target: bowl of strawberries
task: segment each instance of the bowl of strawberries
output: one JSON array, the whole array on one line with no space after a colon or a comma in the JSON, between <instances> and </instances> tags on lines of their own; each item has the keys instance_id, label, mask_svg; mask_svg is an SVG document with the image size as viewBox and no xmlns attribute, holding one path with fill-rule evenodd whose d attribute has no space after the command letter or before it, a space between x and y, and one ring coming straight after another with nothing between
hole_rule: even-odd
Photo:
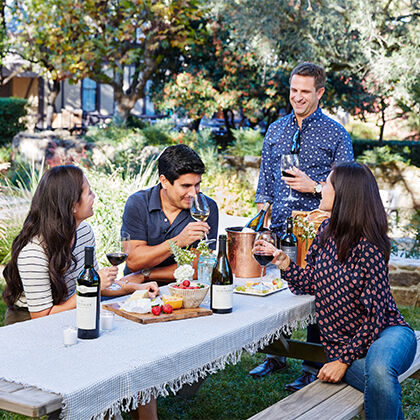
<instances>
[{"instance_id":1,"label":"bowl of strawberries","mask_svg":"<svg viewBox=\"0 0 420 420\"><path fill-rule=\"evenodd\" d=\"M209 285L204 284L187 280L182 280L184 281L169 284L168 287L171 295L176 296L182 297L182 308L198 308L206 295L209 289Z\"/></svg>"}]
</instances>

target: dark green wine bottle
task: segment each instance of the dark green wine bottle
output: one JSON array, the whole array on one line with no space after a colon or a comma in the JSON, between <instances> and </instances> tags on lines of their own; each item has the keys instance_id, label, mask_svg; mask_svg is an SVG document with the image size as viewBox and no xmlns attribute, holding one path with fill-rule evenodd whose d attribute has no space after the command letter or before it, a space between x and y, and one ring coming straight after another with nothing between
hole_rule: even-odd
<instances>
[{"instance_id":1,"label":"dark green wine bottle","mask_svg":"<svg viewBox=\"0 0 420 420\"><path fill-rule=\"evenodd\" d=\"M91 339L99 337L100 329L100 279L98 273L95 271L93 263L94 249L93 247L85 247L85 264L84 268L79 275L77 281L77 318L76 322L78 330L78 338L85 339Z\"/></svg>"},{"instance_id":2,"label":"dark green wine bottle","mask_svg":"<svg viewBox=\"0 0 420 420\"><path fill-rule=\"evenodd\" d=\"M222 314L232 312L233 304L233 274L227 257L226 248L226 242L227 238L226 235L219 235L219 249L216 263L212 271L211 288L210 292L211 294L211 303L210 305L213 312Z\"/></svg>"},{"instance_id":3,"label":"dark green wine bottle","mask_svg":"<svg viewBox=\"0 0 420 420\"><path fill-rule=\"evenodd\" d=\"M286 233L282 236L281 241L281 250L287 255L288 255L291 260L296 263L297 257L297 239L293 232L293 217L288 217L287 222Z\"/></svg>"}]
</instances>

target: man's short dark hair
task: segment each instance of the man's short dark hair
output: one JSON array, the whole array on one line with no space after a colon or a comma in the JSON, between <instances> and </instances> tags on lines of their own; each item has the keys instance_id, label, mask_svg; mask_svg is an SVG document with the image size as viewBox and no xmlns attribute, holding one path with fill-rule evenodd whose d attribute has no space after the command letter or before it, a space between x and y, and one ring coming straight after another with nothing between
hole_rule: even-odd
<instances>
[{"instance_id":1,"label":"man's short dark hair","mask_svg":"<svg viewBox=\"0 0 420 420\"><path fill-rule=\"evenodd\" d=\"M310 76L315 78L315 86L317 92L320 89L325 87L326 77L326 73L324 68L315 64L308 62L304 62L295 67L292 71L289 80L289 84L294 75L306 76Z\"/></svg>"},{"instance_id":2,"label":"man's short dark hair","mask_svg":"<svg viewBox=\"0 0 420 420\"><path fill-rule=\"evenodd\" d=\"M182 175L189 173L192 173L200 175L205 172L205 166L198 154L189 147L183 144L176 145L167 147L162 153L158 159L158 169L159 175L164 175L171 184Z\"/></svg>"}]
</instances>

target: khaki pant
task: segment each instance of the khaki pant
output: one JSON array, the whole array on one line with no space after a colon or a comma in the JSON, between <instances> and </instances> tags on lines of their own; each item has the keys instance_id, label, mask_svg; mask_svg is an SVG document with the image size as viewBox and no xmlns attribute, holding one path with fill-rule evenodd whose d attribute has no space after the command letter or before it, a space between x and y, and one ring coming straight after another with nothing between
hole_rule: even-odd
<instances>
[{"instance_id":1,"label":"khaki pant","mask_svg":"<svg viewBox=\"0 0 420 420\"><path fill-rule=\"evenodd\" d=\"M31 318L30 314L27 308L23 308L16 307L12 308L8 308L6 311L4 325L10 325L19 322L20 322L32 319Z\"/></svg>"}]
</instances>

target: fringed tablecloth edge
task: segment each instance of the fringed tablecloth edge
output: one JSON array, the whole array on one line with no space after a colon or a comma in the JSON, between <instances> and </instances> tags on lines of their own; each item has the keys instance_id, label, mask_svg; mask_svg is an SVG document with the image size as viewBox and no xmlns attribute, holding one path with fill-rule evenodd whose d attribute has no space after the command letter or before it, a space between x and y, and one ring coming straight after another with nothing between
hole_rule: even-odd
<instances>
[{"instance_id":1,"label":"fringed tablecloth edge","mask_svg":"<svg viewBox=\"0 0 420 420\"><path fill-rule=\"evenodd\" d=\"M125 412L136 409L139 404L144 405L150 402L151 398L156 398L160 396L167 397L171 391L175 395L185 384L191 384L208 375L224 369L227 364L236 364L241 360L241 356L244 350L249 353L252 354L265 347L280 337L282 333L290 334L295 330L299 328L303 329L316 322L316 314L309 314L304 318L282 326L253 342L231 352L197 369L191 371L174 380L165 383L159 386L154 386L141 391L137 394L132 396L128 396L122 401L118 401L109 406L106 410L101 413L94 416L92 420L104 420L107 414L111 417L123 411ZM65 409L63 409L60 417L65 419Z\"/></svg>"}]
</instances>

